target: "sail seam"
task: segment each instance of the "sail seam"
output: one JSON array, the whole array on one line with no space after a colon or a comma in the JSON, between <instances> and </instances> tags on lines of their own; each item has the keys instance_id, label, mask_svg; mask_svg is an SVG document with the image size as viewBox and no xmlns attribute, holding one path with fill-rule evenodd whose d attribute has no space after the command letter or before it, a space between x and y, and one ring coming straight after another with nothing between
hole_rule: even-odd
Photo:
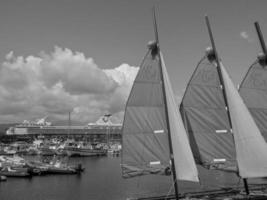
<instances>
[{"instance_id":1,"label":"sail seam","mask_svg":"<svg viewBox=\"0 0 267 200\"><path fill-rule=\"evenodd\" d=\"M146 80L144 81L138 80L138 83L148 83L161 85L161 81L154 81Z\"/></svg>"},{"instance_id":2,"label":"sail seam","mask_svg":"<svg viewBox=\"0 0 267 200\"><path fill-rule=\"evenodd\" d=\"M136 107L140 108L141 107L150 108L154 108L163 107L162 103L161 105L154 105L156 106L152 105L154 106L140 105L136 105L132 104L131 106L128 106L132 108Z\"/></svg>"},{"instance_id":3,"label":"sail seam","mask_svg":"<svg viewBox=\"0 0 267 200\"><path fill-rule=\"evenodd\" d=\"M249 110L267 110L267 108L260 108L250 107Z\"/></svg>"},{"instance_id":4,"label":"sail seam","mask_svg":"<svg viewBox=\"0 0 267 200\"><path fill-rule=\"evenodd\" d=\"M242 93L242 89L244 89L257 90L267 92L267 89L255 88L249 87L245 87L241 86L240 89L241 94Z\"/></svg>"},{"instance_id":5,"label":"sail seam","mask_svg":"<svg viewBox=\"0 0 267 200\"><path fill-rule=\"evenodd\" d=\"M205 85L193 83L190 83L190 84L189 88L193 86L203 87L207 88L206 87L212 88L216 88L221 89L221 85L216 86L212 85L207 85L209 84Z\"/></svg>"},{"instance_id":6,"label":"sail seam","mask_svg":"<svg viewBox=\"0 0 267 200\"><path fill-rule=\"evenodd\" d=\"M218 107L204 106L199 107L197 106L190 106L182 105L186 108L197 108L201 110L215 110L213 109L220 110L224 110L225 112L225 107Z\"/></svg>"}]
</instances>

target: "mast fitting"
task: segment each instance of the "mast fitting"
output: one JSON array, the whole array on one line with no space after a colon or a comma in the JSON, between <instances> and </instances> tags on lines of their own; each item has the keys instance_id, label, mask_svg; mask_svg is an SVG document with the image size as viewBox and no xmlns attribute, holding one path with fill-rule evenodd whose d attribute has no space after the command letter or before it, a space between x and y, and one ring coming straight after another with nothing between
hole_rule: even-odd
<instances>
[{"instance_id":1,"label":"mast fitting","mask_svg":"<svg viewBox=\"0 0 267 200\"><path fill-rule=\"evenodd\" d=\"M155 57L158 53L158 49L159 49L157 41L152 41L148 42L148 43L147 47L148 45L148 49L152 50L151 51L152 56Z\"/></svg>"},{"instance_id":2,"label":"mast fitting","mask_svg":"<svg viewBox=\"0 0 267 200\"><path fill-rule=\"evenodd\" d=\"M216 60L216 58L215 51L211 48L213 47L207 47L206 50L206 55L209 61L212 62Z\"/></svg>"},{"instance_id":3,"label":"mast fitting","mask_svg":"<svg viewBox=\"0 0 267 200\"><path fill-rule=\"evenodd\" d=\"M265 67L267 64L267 55L263 53L259 53L257 57L259 62L261 66Z\"/></svg>"}]
</instances>

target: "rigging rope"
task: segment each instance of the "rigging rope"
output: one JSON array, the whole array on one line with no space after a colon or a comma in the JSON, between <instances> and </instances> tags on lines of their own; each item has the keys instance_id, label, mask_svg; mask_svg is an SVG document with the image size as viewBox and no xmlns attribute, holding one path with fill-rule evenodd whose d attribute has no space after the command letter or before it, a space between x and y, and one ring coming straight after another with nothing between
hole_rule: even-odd
<instances>
[{"instance_id":1,"label":"rigging rope","mask_svg":"<svg viewBox=\"0 0 267 200\"><path fill-rule=\"evenodd\" d=\"M172 184L169 190L165 196L164 200L168 200L167 199L169 196L172 190L174 189L175 183L177 180L176 178L175 180Z\"/></svg>"}]
</instances>

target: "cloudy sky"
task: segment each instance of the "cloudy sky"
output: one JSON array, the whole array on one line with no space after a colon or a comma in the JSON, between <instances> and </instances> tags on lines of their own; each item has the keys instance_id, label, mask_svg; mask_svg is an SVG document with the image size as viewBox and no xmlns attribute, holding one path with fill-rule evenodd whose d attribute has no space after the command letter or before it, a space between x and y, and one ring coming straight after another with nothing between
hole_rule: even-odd
<instances>
[{"instance_id":1,"label":"cloudy sky","mask_svg":"<svg viewBox=\"0 0 267 200\"><path fill-rule=\"evenodd\" d=\"M71 111L73 124L85 124L96 121L100 116L106 113L113 113L113 122L120 122L123 117L124 106L133 81L146 50L146 45L149 40L154 40L151 9L155 3L158 7L158 19L160 44L177 99L181 97L192 72L209 44L209 40L204 20L204 15L209 14L218 52L233 79L236 84L240 82L250 64L255 60L260 48L253 23L258 20L261 26L263 34L267 39L267 1L239 0L183 0L105 0L55 0L51 1L43 0L8 0L0 2L0 123L19 122L48 116L48 120L58 124L67 124L68 112Z\"/></svg>"}]
</instances>

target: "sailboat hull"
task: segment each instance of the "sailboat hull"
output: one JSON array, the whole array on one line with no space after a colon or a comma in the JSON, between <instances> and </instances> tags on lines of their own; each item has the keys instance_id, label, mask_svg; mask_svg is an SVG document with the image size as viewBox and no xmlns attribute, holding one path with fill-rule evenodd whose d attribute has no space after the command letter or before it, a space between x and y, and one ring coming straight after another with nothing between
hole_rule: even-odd
<instances>
[{"instance_id":1,"label":"sailboat hull","mask_svg":"<svg viewBox=\"0 0 267 200\"><path fill-rule=\"evenodd\" d=\"M66 151L67 155L72 157L77 156L103 156L107 155L107 150L101 149L88 149L72 148L68 148Z\"/></svg>"}]
</instances>

